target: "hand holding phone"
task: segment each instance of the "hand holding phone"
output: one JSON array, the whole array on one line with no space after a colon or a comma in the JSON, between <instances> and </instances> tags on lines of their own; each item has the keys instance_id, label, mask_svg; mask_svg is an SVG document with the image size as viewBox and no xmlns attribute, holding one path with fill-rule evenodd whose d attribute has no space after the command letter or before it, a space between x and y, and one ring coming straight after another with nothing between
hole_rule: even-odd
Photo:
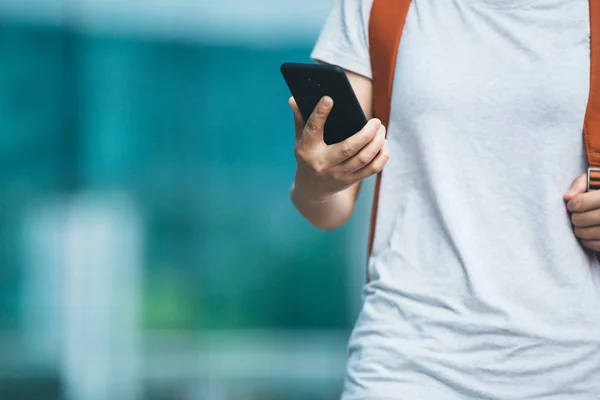
<instances>
[{"instance_id":1,"label":"hand holding phone","mask_svg":"<svg viewBox=\"0 0 600 400\"><path fill-rule=\"evenodd\" d=\"M379 173L387 162L389 157L385 135L385 129L378 119L372 119L361 129L356 133L343 141L329 146L323 141L324 129L328 117L335 106L333 101L330 97L326 96L319 101L306 122L294 98L290 98L289 102L294 112L295 134L295 143L294 150L298 166L293 187L311 202L325 202L329 196L342 191L368 177Z\"/></svg>"}]
</instances>

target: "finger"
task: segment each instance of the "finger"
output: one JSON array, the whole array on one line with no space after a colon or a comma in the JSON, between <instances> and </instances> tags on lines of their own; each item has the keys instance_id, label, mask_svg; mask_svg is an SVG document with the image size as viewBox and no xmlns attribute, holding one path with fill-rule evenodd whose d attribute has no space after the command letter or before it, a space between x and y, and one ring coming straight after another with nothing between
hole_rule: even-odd
<instances>
[{"instance_id":1,"label":"finger","mask_svg":"<svg viewBox=\"0 0 600 400\"><path fill-rule=\"evenodd\" d=\"M354 182L355 181L360 181L378 173L381 172L385 165L389 159L388 142L386 140L382 149L372 161L366 166L358 170L351 175Z\"/></svg>"},{"instance_id":2,"label":"finger","mask_svg":"<svg viewBox=\"0 0 600 400\"><path fill-rule=\"evenodd\" d=\"M581 228L575 227L574 230L575 235L579 238L583 240L600 240L600 226L591 226L589 227Z\"/></svg>"},{"instance_id":3,"label":"finger","mask_svg":"<svg viewBox=\"0 0 600 400\"><path fill-rule=\"evenodd\" d=\"M564 196L564 200L568 201L572 200L576 195L584 193L587 191L587 174L582 174L574 180L568 192Z\"/></svg>"},{"instance_id":4,"label":"finger","mask_svg":"<svg viewBox=\"0 0 600 400\"><path fill-rule=\"evenodd\" d=\"M574 227L581 228L590 227L596 225L600 225L600 209L596 209L591 211L580 213L573 213L571 216L571 220L574 226Z\"/></svg>"},{"instance_id":5,"label":"finger","mask_svg":"<svg viewBox=\"0 0 600 400\"><path fill-rule=\"evenodd\" d=\"M305 123L300 111L294 98L291 96L288 102L293 111L294 120L295 134L295 140L299 140L302 134L303 128L304 130Z\"/></svg>"},{"instance_id":6,"label":"finger","mask_svg":"<svg viewBox=\"0 0 600 400\"><path fill-rule=\"evenodd\" d=\"M330 146L330 150L329 161L335 165L339 164L349 159L354 156L378 135L377 133L382 125L380 119L371 119L360 131L349 138L339 143Z\"/></svg>"},{"instance_id":7,"label":"finger","mask_svg":"<svg viewBox=\"0 0 600 400\"><path fill-rule=\"evenodd\" d=\"M325 122L333 106L333 101L329 96L324 96L319 102L310 116L305 126L304 132L307 142L312 143L323 143L323 133Z\"/></svg>"},{"instance_id":8,"label":"finger","mask_svg":"<svg viewBox=\"0 0 600 400\"><path fill-rule=\"evenodd\" d=\"M591 250L598 252L600 251L600 240L583 240L582 243L583 246Z\"/></svg>"},{"instance_id":9,"label":"finger","mask_svg":"<svg viewBox=\"0 0 600 400\"><path fill-rule=\"evenodd\" d=\"M378 131L375 137L356 154L347 160L339 164L339 168L345 173L352 173L368 165L375 158L386 143L385 136L386 131L384 126L381 126Z\"/></svg>"},{"instance_id":10,"label":"finger","mask_svg":"<svg viewBox=\"0 0 600 400\"><path fill-rule=\"evenodd\" d=\"M600 208L600 191L591 191L582 194L578 194L573 197L567 204L567 208L572 212L584 212L591 211L595 209Z\"/></svg>"}]
</instances>

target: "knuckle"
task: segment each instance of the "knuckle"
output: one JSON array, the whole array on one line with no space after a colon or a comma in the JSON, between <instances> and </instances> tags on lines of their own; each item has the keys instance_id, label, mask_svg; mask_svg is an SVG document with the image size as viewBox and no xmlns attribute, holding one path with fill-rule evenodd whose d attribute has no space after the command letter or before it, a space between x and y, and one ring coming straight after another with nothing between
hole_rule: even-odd
<instances>
[{"instance_id":1,"label":"knuckle","mask_svg":"<svg viewBox=\"0 0 600 400\"><path fill-rule=\"evenodd\" d=\"M314 112L316 117L320 118L324 118L326 114L326 107L325 107L320 103L316 108Z\"/></svg>"},{"instance_id":2,"label":"knuckle","mask_svg":"<svg viewBox=\"0 0 600 400\"><path fill-rule=\"evenodd\" d=\"M326 172L326 166L319 162L315 162L311 164L311 168L314 173L318 176L321 176L325 174Z\"/></svg>"},{"instance_id":3,"label":"knuckle","mask_svg":"<svg viewBox=\"0 0 600 400\"><path fill-rule=\"evenodd\" d=\"M325 120L327 118L329 111L329 107L325 106L321 101L314 110L313 113L317 119L321 120Z\"/></svg>"},{"instance_id":4,"label":"knuckle","mask_svg":"<svg viewBox=\"0 0 600 400\"><path fill-rule=\"evenodd\" d=\"M363 152L357 155L357 158L360 164L363 165L367 165L372 159L371 155Z\"/></svg>"},{"instance_id":5,"label":"knuckle","mask_svg":"<svg viewBox=\"0 0 600 400\"><path fill-rule=\"evenodd\" d=\"M380 161L382 160L376 160L369 165L370 171L370 172L374 174L378 173L382 170L383 166L383 163Z\"/></svg>"},{"instance_id":6,"label":"knuckle","mask_svg":"<svg viewBox=\"0 0 600 400\"><path fill-rule=\"evenodd\" d=\"M305 131L307 131L313 133L317 132L317 128L313 118L311 115L311 119L310 117L305 125Z\"/></svg>"},{"instance_id":7,"label":"knuckle","mask_svg":"<svg viewBox=\"0 0 600 400\"><path fill-rule=\"evenodd\" d=\"M308 152L305 147L304 147L300 145L296 148L296 158L302 161L307 161L309 156L308 157Z\"/></svg>"},{"instance_id":8,"label":"knuckle","mask_svg":"<svg viewBox=\"0 0 600 400\"><path fill-rule=\"evenodd\" d=\"M374 167L374 173L378 173L382 171L389 158L389 155L385 154L380 157L374 162L373 161Z\"/></svg>"},{"instance_id":9,"label":"knuckle","mask_svg":"<svg viewBox=\"0 0 600 400\"><path fill-rule=\"evenodd\" d=\"M348 142L343 142L342 145L341 149L341 153L343 157L347 158L351 157L354 153L352 144Z\"/></svg>"},{"instance_id":10,"label":"knuckle","mask_svg":"<svg viewBox=\"0 0 600 400\"><path fill-rule=\"evenodd\" d=\"M296 157L298 161L304 165L307 170L316 175L322 175L325 169L325 167L322 162L318 158L315 152L312 152L308 149L304 147L300 146L296 152Z\"/></svg>"},{"instance_id":11,"label":"knuckle","mask_svg":"<svg viewBox=\"0 0 600 400\"><path fill-rule=\"evenodd\" d=\"M346 183L348 180L348 175L340 172L336 172L332 176L334 180L342 183Z\"/></svg>"},{"instance_id":12,"label":"knuckle","mask_svg":"<svg viewBox=\"0 0 600 400\"><path fill-rule=\"evenodd\" d=\"M331 178L336 181L343 181L343 174L338 171L336 171L331 173Z\"/></svg>"},{"instance_id":13,"label":"knuckle","mask_svg":"<svg viewBox=\"0 0 600 400\"><path fill-rule=\"evenodd\" d=\"M371 175L378 174L380 171L379 165L375 164L371 164L369 167L369 171Z\"/></svg>"}]
</instances>

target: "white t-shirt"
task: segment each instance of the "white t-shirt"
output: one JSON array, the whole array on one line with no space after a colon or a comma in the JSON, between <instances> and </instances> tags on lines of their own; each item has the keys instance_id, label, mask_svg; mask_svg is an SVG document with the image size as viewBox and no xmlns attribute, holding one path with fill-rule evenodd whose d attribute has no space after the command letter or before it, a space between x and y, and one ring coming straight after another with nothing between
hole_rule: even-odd
<instances>
[{"instance_id":1,"label":"white t-shirt","mask_svg":"<svg viewBox=\"0 0 600 400\"><path fill-rule=\"evenodd\" d=\"M369 264L371 281L364 289L364 305L352 334L343 399L478 399L600 399L600 267L593 253L584 250L575 238L563 197L573 180L586 169L582 129L589 88L589 21L588 0L413 0L400 46L395 74L391 118L388 134L391 157L383 173L375 245ZM312 57L371 78L368 44L368 22L372 0L335 0Z\"/></svg>"}]
</instances>

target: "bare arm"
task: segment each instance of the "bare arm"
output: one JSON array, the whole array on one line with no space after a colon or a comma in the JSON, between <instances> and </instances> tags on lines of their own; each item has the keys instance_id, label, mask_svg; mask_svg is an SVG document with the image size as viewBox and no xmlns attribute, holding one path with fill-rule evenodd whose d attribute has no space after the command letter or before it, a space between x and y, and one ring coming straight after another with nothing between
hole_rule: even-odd
<instances>
[{"instance_id":1,"label":"bare arm","mask_svg":"<svg viewBox=\"0 0 600 400\"><path fill-rule=\"evenodd\" d=\"M316 227L327 230L333 230L346 223L351 216L355 207L357 196L362 180L379 172L388 160L387 143L385 139L385 129L378 120L372 120L372 82L367 78L347 71L347 75L366 116L370 120L364 128L354 136L339 144L328 146L322 141L323 126L331 107L320 102L305 126L293 98L289 102L294 110L296 129L296 156L298 163L294 182L291 191L292 202L302 215Z\"/></svg>"}]
</instances>

